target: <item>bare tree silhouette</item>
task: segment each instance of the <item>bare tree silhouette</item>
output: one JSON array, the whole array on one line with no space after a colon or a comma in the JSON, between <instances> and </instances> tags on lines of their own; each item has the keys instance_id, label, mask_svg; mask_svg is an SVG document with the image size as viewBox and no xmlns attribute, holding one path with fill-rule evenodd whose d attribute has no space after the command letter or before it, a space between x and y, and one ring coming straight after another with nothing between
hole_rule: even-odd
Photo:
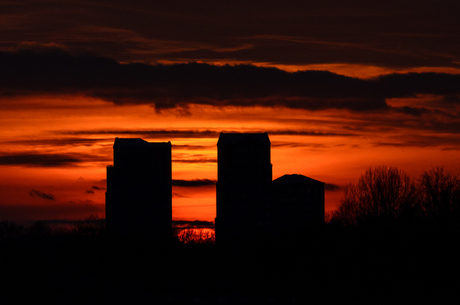
<instances>
[{"instance_id":1,"label":"bare tree silhouette","mask_svg":"<svg viewBox=\"0 0 460 305\"><path fill-rule=\"evenodd\" d=\"M351 184L346 186L344 195L340 202L338 209L333 215L333 219L341 222L346 225L389 225L416 214L418 206L417 193L417 189L413 180L404 172L394 167L379 166L381 167L371 167L360 177L357 185Z\"/></svg>"},{"instance_id":2,"label":"bare tree silhouette","mask_svg":"<svg viewBox=\"0 0 460 305\"><path fill-rule=\"evenodd\" d=\"M453 225L458 226L460 223L460 179L459 175L455 175L451 172L445 171L443 167L437 167L423 173L420 178L420 192L423 211L427 220L431 223L436 225L449 226Z\"/></svg>"}]
</instances>

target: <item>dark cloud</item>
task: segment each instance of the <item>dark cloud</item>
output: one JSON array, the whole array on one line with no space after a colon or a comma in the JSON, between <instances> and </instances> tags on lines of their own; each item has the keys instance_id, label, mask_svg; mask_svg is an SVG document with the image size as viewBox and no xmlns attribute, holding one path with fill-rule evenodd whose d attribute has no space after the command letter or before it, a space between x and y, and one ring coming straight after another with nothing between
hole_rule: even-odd
<instances>
[{"instance_id":1,"label":"dark cloud","mask_svg":"<svg viewBox=\"0 0 460 305\"><path fill-rule=\"evenodd\" d=\"M186 145L188 144L178 145L172 144L172 149L190 150L203 150L211 148L214 148L214 146L198 145Z\"/></svg>"},{"instance_id":2,"label":"dark cloud","mask_svg":"<svg viewBox=\"0 0 460 305\"><path fill-rule=\"evenodd\" d=\"M173 159L172 162L175 163L217 163L217 159L215 158L196 158L194 159Z\"/></svg>"},{"instance_id":3,"label":"dark cloud","mask_svg":"<svg viewBox=\"0 0 460 305\"><path fill-rule=\"evenodd\" d=\"M172 223L173 223L173 227L182 228L214 228L214 222L208 221L201 221L197 220L193 221L183 220L173 220Z\"/></svg>"},{"instance_id":4,"label":"dark cloud","mask_svg":"<svg viewBox=\"0 0 460 305\"><path fill-rule=\"evenodd\" d=\"M214 130L177 130L155 129L144 130L140 129L135 130L129 129L131 130L116 129L118 130L80 130L76 131L72 130L64 130L54 131L53 134L70 135L114 135L112 136L126 135L132 137L136 136L143 137L147 137L160 139L183 138L218 138L220 131Z\"/></svg>"},{"instance_id":5,"label":"dark cloud","mask_svg":"<svg viewBox=\"0 0 460 305\"><path fill-rule=\"evenodd\" d=\"M374 146L379 147L420 147L418 148L429 147L441 146L446 150L460 150L460 136L458 135L411 135L410 134L403 136L397 136L389 137L388 139L373 143Z\"/></svg>"},{"instance_id":6,"label":"dark cloud","mask_svg":"<svg viewBox=\"0 0 460 305\"><path fill-rule=\"evenodd\" d=\"M83 162L83 159L78 156L66 154L50 154L28 153L30 154L22 153L17 153L19 154L0 155L0 165L10 165L33 166L31 167L40 166L52 167L63 166L72 166L77 164Z\"/></svg>"},{"instance_id":7,"label":"dark cloud","mask_svg":"<svg viewBox=\"0 0 460 305\"><path fill-rule=\"evenodd\" d=\"M86 193L90 194L94 194L95 192L92 190L86 190Z\"/></svg>"},{"instance_id":8,"label":"dark cloud","mask_svg":"<svg viewBox=\"0 0 460 305\"><path fill-rule=\"evenodd\" d=\"M73 166L77 166L81 163L91 161L106 161L109 159L105 156L97 156L82 154L73 153L65 154L41 153L14 153L8 154L4 153L0 153L0 165L16 165L30 167L56 167Z\"/></svg>"},{"instance_id":9,"label":"dark cloud","mask_svg":"<svg viewBox=\"0 0 460 305\"><path fill-rule=\"evenodd\" d=\"M416 116L421 116L422 114L431 113L430 109L428 109L424 107L414 107L405 106L401 107L395 108L395 111L409 115Z\"/></svg>"},{"instance_id":10,"label":"dark cloud","mask_svg":"<svg viewBox=\"0 0 460 305\"><path fill-rule=\"evenodd\" d=\"M333 191L331 192L340 191L341 189L341 187L335 184L329 183L325 183L325 190L328 191Z\"/></svg>"},{"instance_id":11,"label":"dark cloud","mask_svg":"<svg viewBox=\"0 0 460 305\"><path fill-rule=\"evenodd\" d=\"M176 192L172 192L172 196L174 197L187 198L189 197Z\"/></svg>"},{"instance_id":12,"label":"dark cloud","mask_svg":"<svg viewBox=\"0 0 460 305\"><path fill-rule=\"evenodd\" d=\"M454 144L460 141L455 141L460 133L460 123L457 118L451 119L453 115L440 114L431 110L424 110L420 112L432 114L429 122L419 113L415 113L409 118L398 116L379 116L361 117L351 125L338 125L334 122L318 122L318 124L329 129L341 131L293 130L265 130L251 129L245 131L252 132L266 132L271 136L281 136L285 135L294 136L323 137L362 137L371 134L376 135L373 144L377 146L404 146L423 147L444 145L459 146ZM217 140L220 132L238 132L234 130L193 130L189 131L179 130L103 130L93 129L95 130L71 131L62 130L51 132L60 135L91 135L98 136L110 134L117 136L141 137L153 139L172 140L179 138L213 138ZM176 154L173 161L177 163L198 163L217 162L216 158L210 158L202 154L187 155L184 159L180 154ZM298 143L272 140L272 147L293 147L326 148L327 145L319 143ZM97 160L110 162L109 158L94 156ZM192 144L192 147L175 147L182 149L196 149ZM399 110L395 108L396 114L410 110ZM6 163L2 158L0 153L0 164ZM399 134L402 128L407 131L403 134ZM426 133L436 133L430 136ZM442 115L437 119L435 115ZM212 147L198 147L201 148L213 148Z\"/></svg>"},{"instance_id":13,"label":"dark cloud","mask_svg":"<svg viewBox=\"0 0 460 305\"><path fill-rule=\"evenodd\" d=\"M458 94L444 95L441 101L440 100L440 104L445 105L460 105L460 93Z\"/></svg>"},{"instance_id":14,"label":"dark cloud","mask_svg":"<svg viewBox=\"0 0 460 305\"><path fill-rule=\"evenodd\" d=\"M28 194L33 197L38 197L43 199L55 201L55 196L49 193L48 194L43 192L32 189Z\"/></svg>"},{"instance_id":15,"label":"dark cloud","mask_svg":"<svg viewBox=\"0 0 460 305\"><path fill-rule=\"evenodd\" d=\"M13 205L4 205L0 204L0 214L4 219L8 219L14 221L20 221L29 220L33 221L51 219L85 219L92 215L104 215L105 211L105 204L98 204L91 201L71 202L60 203L53 200L50 200L39 205L23 205L19 204Z\"/></svg>"},{"instance_id":16,"label":"dark cloud","mask_svg":"<svg viewBox=\"0 0 460 305\"><path fill-rule=\"evenodd\" d=\"M173 186L186 187L197 187L214 185L216 184L216 180L206 179L196 179L188 180L174 179L172 180L172 184Z\"/></svg>"},{"instance_id":17,"label":"dark cloud","mask_svg":"<svg viewBox=\"0 0 460 305\"><path fill-rule=\"evenodd\" d=\"M11 144L16 144L32 146L92 146L108 140L109 139L93 138L83 138L71 137L73 138L53 139L23 139L4 142L2 143Z\"/></svg>"},{"instance_id":18,"label":"dark cloud","mask_svg":"<svg viewBox=\"0 0 460 305\"><path fill-rule=\"evenodd\" d=\"M310 136L316 136L320 137L335 136L345 137L352 136L357 136L360 134L354 133L344 133L330 132L326 132L310 130L274 130L269 132L270 135L289 135Z\"/></svg>"},{"instance_id":19,"label":"dark cloud","mask_svg":"<svg viewBox=\"0 0 460 305\"><path fill-rule=\"evenodd\" d=\"M241 130L227 130L223 129L215 130L167 130L163 129L143 130L124 130L120 129L116 130L99 130L81 130L80 131L66 130L53 131L54 134L67 135L93 135L97 136L110 134L116 136L132 136L147 137L159 139L190 138L218 138L221 132L228 133L232 133L241 132ZM312 130L283 130L251 129L250 132L266 132L270 135L287 135L310 136L324 137L331 136L340 136L342 137L355 136L361 135L355 131L353 132L327 132ZM173 148L187 149L206 148L208 147L192 145L173 145Z\"/></svg>"},{"instance_id":20,"label":"dark cloud","mask_svg":"<svg viewBox=\"0 0 460 305\"><path fill-rule=\"evenodd\" d=\"M96 186L92 186L91 189L96 190L105 190L106 188Z\"/></svg>"},{"instance_id":21,"label":"dark cloud","mask_svg":"<svg viewBox=\"0 0 460 305\"><path fill-rule=\"evenodd\" d=\"M320 148L327 148L330 146L322 143L299 143L287 142L271 141L271 147L280 147L299 148L297 147L306 148L311 148L315 149Z\"/></svg>"},{"instance_id":22,"label":"dark cloud","mask_svg":"<svg viewBox=\"0 0 460 305\"><path fill-rule=\"evenodd\" d=\"M136 62L213 60L218 61L232 60L239 61L295 64L352 63L394 67L429 66L447 67L458 66L459 34L458 12L460 8L458 1L402 1L390 0L377 2L328 0L324 1L292 1L288 3L280 1L197 1L178 0L171 3L161 3L143 0L131 1L124 0L110 1L103 0L78 2L65 0L59 1L26 1L1 3L0 16L2 23L0 40L5 48L14 48L22 42L31 42L60 45L72 50L89 50L98 54L104 54L123 62Z\"/></svg>"},{"instance_id":23,"label":"dark cloud","mask_svg":"<svg viewBox=\"0 0 460 305\"><path fill-rule=\"evenodd\" d=\"M393 74L377 77L375 81L378 85L377 89L387 97L398 97L413 96L416 94L428 94L449 95L460 92L459 85L460 79L460 75L456 75L430 72L431 73L419 73L397 74Z\"/></svg>"},{"instance_id":24,"label":"dark cloud","mask_svg":"<svg viewBox=\"0 0 460 305\"><path fill-rule=\"evenodd\" d=\"M154 106L156 110L178 108L186 109L191 104L209 105L218 107L231 106L246 107L257 106L312 110L341 109L358 112L369 111L387 111L391 109L386 102L386 98L411 97L420 94L432 94L453 96L460 93L460 75L433 73L392 74L366 80L339 75L324 71L303 71L290 73L274 68L262 68L249 65L225 66L216 66L195 63L171 65L121 64L111 59L89 55L73 55L56 49L51 51L37 52L28 50L15 52L0 52L0 94L5 95L16 95L46 93L72 94L81 93L121 105L130 104L148 104ZM406 113L418 115L407 110Z\"/></svg>"}]
</instances>

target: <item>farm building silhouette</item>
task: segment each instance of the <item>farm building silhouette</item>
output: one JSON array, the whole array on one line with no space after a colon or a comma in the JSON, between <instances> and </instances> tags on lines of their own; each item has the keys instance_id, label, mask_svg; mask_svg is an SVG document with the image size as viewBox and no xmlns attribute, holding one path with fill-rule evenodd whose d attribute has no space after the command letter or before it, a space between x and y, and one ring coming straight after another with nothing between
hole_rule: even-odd
<instances>
[{"instance_id":1,"label":"farm building silhouette","mask_svg":"<svg viewBox=\"0 0 460 305\"><path fill-rule=\"evenodd\" d=\"M320 225L324 222L324 183L301 175L285 175L272 182L271 144L267 133L221 133L218 142L218 179L216 187L216 242L223 243L231 243L255 237L267 237L282 236Z\"/></svg>"},{"instance_id":2,"label":"farm building silhouette","mask_svg":"<svg viewBox=\"0 0 460 305\"><path fill-rule=\"evenodd\" d=\"M285 175L272 181L271 144L267 133L221 133L217 144L218 154L218 178L216 186L216 217L215 221L216 241L221 244L238 242L253 237L278 237L324 224L324 183L301 175ZM114 165L107 167L106 218L107 228L111 231L129 234L146 234L161 237L170 236L172 229L172 186L171 163L171 143L150 143L138 138L116 138L113 148L114 158Z\"/></svg>"}]
</instances>

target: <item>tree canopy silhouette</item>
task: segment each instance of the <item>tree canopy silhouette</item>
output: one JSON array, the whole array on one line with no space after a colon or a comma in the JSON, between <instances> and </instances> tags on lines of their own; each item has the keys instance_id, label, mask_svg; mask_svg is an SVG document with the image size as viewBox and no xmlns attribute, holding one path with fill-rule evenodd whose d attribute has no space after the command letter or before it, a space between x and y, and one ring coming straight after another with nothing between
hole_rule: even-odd
<instances>
[{"instance_id":1,"label":"tree canopy silhouette","mask_svg":"<svg viewBox=\"0 0 460 305\"><path fill-rule=\"evenodd\" d=\"M458 174L454 175L452 172L446 171L441 167L437 167L423 173L420 178L420 194L423 211L425 217L429 223L439 226L459 226L460 222L460 178Z\"/></svg>"},{"instance_id":2,"label":"tree canopy silhouette","mask_svg":"<svg viewBox=\"0 0 460 305\"><path fill-rule=\"evenodd\" d=\"M351 184L346 186L344 195L340 202L339 207L333 216L333 220L338 221L345 225L391 225L403 221L416 214L418 208L417 189L413 180L404 172L394 167L379 166L381 167L371 167L360 177L357 185Z\"/></svg>"}]
</instances>

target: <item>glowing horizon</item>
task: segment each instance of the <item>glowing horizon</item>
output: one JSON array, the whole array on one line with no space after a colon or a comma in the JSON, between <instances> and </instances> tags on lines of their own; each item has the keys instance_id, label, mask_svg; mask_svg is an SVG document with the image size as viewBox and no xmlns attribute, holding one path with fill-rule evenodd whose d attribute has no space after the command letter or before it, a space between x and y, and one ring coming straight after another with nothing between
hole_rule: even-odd
<instances>
[{"instance_id":1,"label":"glowing horizon","mask_svg":"<svg viewBox=\"0 0 460 305\"><path fill-rule=\"evenodd\" d=\"M191 106L187 115L173 110L157 113L149 105L117 106L102 102L85 100L80 111L55 106L58 99L49 101L49 107L36 107L32 110L5 109L0 116L9 120L11 133L2 133L2 146L8 145L8 150L2 149L0 183L3 195L2 214L11 219L17 219L21 210L25 219L50 218L81 219L95 213L102 217L104 207L105 167L112 164L112 145L115 137L140 137L147 141L160 142L171 141L173 148L173 180L217 179L217 137L220 132L268 132L272 143L273 179L285 174L302 174L340 188L350 182L354 183L367 167L380 165L395 166L409 173L414 178L434 166L445 166L448 170L458 171L458 145L450 139L444 140L436 133L439 143L434 143L429 131L419 135L417 140L411 134L405 135L413 126L400 127L392 126L392 132L377 135L374 128L390 128L384 114L378 121L374 113L371 117L373 128L363 114L356 115L333 110L311 112L276 108L250 108L228 107L220 110L212 106ZM215 186L207 185L199 187L173 186L173 219L214 221L215 213ZM341 190L326 191L326 211L333 210L341 195ZM21 110L21 117L16 119L11 114ZM351 123L362 128L343 128ZM88 107L86 103L95 103L94 107ZM52 195L54 199L45 198L47 194ZM117 126L131 126L121 129Z\"/></svg>"}]
</instances>

